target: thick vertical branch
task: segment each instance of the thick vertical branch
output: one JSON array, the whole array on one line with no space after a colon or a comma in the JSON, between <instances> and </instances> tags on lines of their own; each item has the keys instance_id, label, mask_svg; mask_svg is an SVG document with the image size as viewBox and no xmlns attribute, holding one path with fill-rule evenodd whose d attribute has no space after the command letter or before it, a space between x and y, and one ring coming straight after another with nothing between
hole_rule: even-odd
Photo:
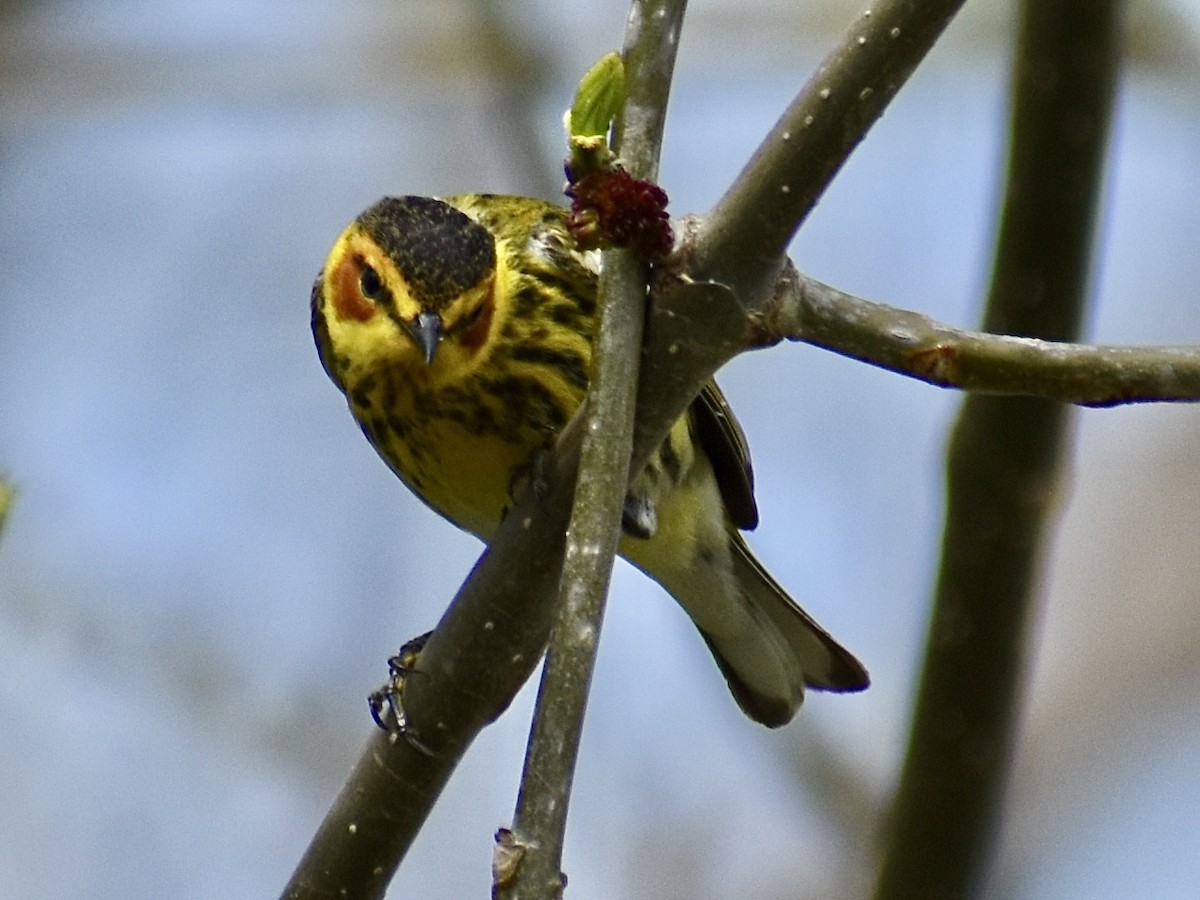
<instances>
[{"instance_id":1,"label":"thick vertical branch","mask_svg":"<svg viewBox=\"0 0 1200 900\"><path fill-rule=\"evenodd\" d=\"M891 824L892 832L877 888L877 898L960 898L978 892L989 861L1015 739L1026 640L1044 532L1056 501L1069 424L1067 407L1047 400L972 396L965 403L951 438L943 558L915 717ZM1091 245L1116 82L1121 13L1119 0L1026 0L1022 9L1014 84L1015 96L1008 182L985 330L1068 341L1078 333L1084 307Z\"/></svg>"}]
</instances>

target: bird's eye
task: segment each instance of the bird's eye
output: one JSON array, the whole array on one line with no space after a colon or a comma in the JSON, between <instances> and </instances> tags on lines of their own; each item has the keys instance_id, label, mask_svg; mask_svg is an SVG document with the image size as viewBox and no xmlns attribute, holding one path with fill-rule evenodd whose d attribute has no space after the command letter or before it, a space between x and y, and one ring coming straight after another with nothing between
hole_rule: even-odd
<instances>
[{"instance_id":1,"label":"bird's eye","mask_svg":"<svg viewBox=\"0 0 1200 900\"><path fill-rule=\"evenodd\" d=\"M383 283L378 273L371 266L363 264L359 279L359 284L362 295L366 298L372 300L378 300L382 298L385 291Z\"/></svg>"}]
</instances>

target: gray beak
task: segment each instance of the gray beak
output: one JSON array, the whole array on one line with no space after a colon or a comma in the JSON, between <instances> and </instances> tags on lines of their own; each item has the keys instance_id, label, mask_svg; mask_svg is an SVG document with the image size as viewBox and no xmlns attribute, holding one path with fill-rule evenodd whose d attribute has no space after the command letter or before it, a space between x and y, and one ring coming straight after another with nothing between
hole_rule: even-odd
<instances>
[{"instance_id":1,"label":"gray beak","mask_svg":"<svg viewBox=\"0 0 1200 900\"><path fill-rule=\"evenodd\" d=\"M440 316L435 312L424 311L406 325L408 332L420 348L427 364L431 364L434 358L440 340L442 336L442 321Z\"/></svg>"}]
</instances>

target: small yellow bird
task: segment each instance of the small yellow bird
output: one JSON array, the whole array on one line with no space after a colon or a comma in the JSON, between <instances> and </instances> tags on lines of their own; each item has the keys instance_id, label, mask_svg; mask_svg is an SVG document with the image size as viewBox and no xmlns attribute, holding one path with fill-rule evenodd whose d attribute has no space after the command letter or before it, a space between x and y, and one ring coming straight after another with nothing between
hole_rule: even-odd
<instances>
[{"instance_id":1,"label":"small yellow bird","mask_svg":"<svg viewBox=\"0 0 1200 900\"><path fill-rule=\"evenodd\" d=\"M566 210L538 200L494 195L465 195L440 199L412 196L385 198L361 214L338 238L312 290L312 326L323 367L345 396L362 430L388 466L424 502L455 524L488 542L503 518L513 485L538 451L549 446L583 400L588 383L596 316L598 254L579 251L568 232ZM741 708L756 721L775 728L791 720L802 701L804 688L854 692L869 685L863 666L789 598L751 553L738 531L755 527L758 517L746 439L716 384L709 383L629 488L619 552L672 593L697 625Z\"/></svg>"}]
</instances>

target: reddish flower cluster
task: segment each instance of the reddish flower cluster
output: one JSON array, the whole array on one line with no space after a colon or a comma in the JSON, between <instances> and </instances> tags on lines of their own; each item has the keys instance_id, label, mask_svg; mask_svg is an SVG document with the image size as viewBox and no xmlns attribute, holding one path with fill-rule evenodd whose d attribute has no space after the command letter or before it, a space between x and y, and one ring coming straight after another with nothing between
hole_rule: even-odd
<instances>
[{"instance_id":1,"label":"reddish flower cluster","mask_svg":"<svg viewBox=\"0 0 1200 900\"><path fill-rule=\"evenodd\" d=\"M582 250L608 246L630 248L647 262L653 263L665 257L672 248L674 239L666 209L669 197L656 183L636 179L619 167L596 170L569 184L566 193L572 200L569 229Z\"/></svg>"}]
</instances>

